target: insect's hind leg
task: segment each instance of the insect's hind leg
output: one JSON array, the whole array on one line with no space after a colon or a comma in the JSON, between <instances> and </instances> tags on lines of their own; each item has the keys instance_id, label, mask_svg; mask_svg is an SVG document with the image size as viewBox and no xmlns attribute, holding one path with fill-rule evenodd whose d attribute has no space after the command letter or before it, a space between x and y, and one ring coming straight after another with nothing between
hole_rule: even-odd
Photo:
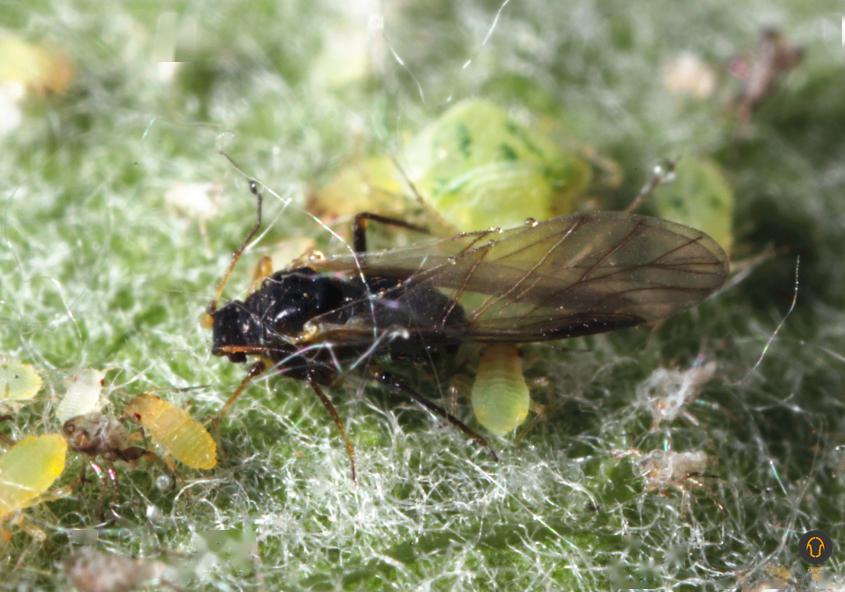
<instances>
[{"instance_id":1,"label":"insect's hind leg","mask_svg":"<svg viewBox=\"0 0 845 592\"><path fill-rule=\"evenodd\" d=\"M369 212L360 212L354 216L353 237L353 245L355 253L363 253L367 251L366 233L367 229L368 221L372 220L387 225L394 226L422 233L428 234L429 230L427 228L410 223L403 220Z\"/></svg>"},{"instance_id":2,"label":"insect's hind leg","mask_svg":"<svg viewBox=\"0 0 845 592\"><path fill-rule=\"evenodd\" d=\"M417 392L395 376L389 373L376 370L373 374L374 378L379 382L389 387L410 397L418 403L446 420L465 434L481 446L488 450L495 460L498 461L498 457L486 438L482 436L459 419L447 411L442 407Z\"/></svg>"}]
</instances>

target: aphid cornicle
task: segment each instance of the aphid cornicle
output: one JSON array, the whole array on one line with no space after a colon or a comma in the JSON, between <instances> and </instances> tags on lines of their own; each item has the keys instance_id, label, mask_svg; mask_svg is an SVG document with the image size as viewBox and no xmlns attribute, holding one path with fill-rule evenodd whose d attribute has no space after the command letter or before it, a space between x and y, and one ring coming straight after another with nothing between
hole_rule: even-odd
<instances>
[{"instance_id":1,"label":"aphid cornicle","mask_svg":"<svg viewBox=\"0 0 845 592\"><path fill-rule=\"evenodd\" d=\"M453 350L466 341L485 343L516 343L552 340L611 331L660 320L699 303L723 284L728 272L728 258L716 242L701 231L656 218L620 212L594 212L563 216L506 230L493 229L431 240L396 249L368 253L366 246L366 224L369 219L418 231L423 229L399 220L367 213L355 216L354 254L312 259L307 266L270 273L253 294L217 307L222 291L246 245L260 228L262 198L256 182L249 183L258 203L258 221L233 258L207 310L213 333L212 353L242 364L250 356L260 357L221 410L223 414L252 380L266 370L308 382L332 416L345 439L354 477L353 451L336 411L320 387L333 384L342 368L368 362L375 380L408 396L443 417L485 447L486 439L392 374L378 368L379 359L426 361ZM471 309L460 304L469 298L478 303Z\"/></svg>"}]
</instances>

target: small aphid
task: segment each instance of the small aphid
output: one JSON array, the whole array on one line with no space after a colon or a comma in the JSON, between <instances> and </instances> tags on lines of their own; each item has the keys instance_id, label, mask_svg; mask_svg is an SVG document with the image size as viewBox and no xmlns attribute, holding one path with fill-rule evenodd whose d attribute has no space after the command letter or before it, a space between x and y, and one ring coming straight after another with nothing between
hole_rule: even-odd
<instances>
[{"instance_id":1,"label":"small aphid","mask_svg":"<svg viewBox=\"0 0 845 592\"><path fill-rule=\"evenodd\" d=\"M672 95L690 97L700 100L710 97L716 89L717 80L715 71L703 60L697 54L689 52L683 52L665 61L663 65L662 76L663 88Z\"/></svg>"},{"instance_id":2,"label":"small aphid","mask_svg":"<svg viewBox=\"0 0 845 592\"><path fill-rule=\"evenodd\" d=\"M63 432L71 448L76 451L91 457L102 457L107 461L116 461L133 462L149 454L146 448L138 445L139 438L134 438L122 421L97 412L87 414L74 417L66 421L63 426Z\"/></svg>"},{"instance_id":3,"label":"small aphid","mask_svg":"<svg viewBox=\"0 0 845 592\"><path fill-rule=\"evenodd\" d=\"M737 583L741 585L740 592L777 592L800 589L793 578L790 568L782 564L764 565L762 574L755 570L740 577ZM818 592L840 590L842 587L830 586L818 586L816 574L811 572L811 578L815 584L810 589Z\"/></svg>"},{"instance_id":4,"label":"small aphid","mask_svg":"<svg viewBox=\"0 0 845 592\"><path fill-rule=\"evenodd\" d=\"M43 95L52 94L60 95L66 91L74 79L74 67L66 54L48 46L30 43L23 38L6 33L0 40L0 85L19 85L29 94Z\"/></svg>"},{"instance_id":5,"label":"small aphid","mask_svg":"<svg viewBox=\"0 0 845 592\"><path fill-rule=\"evenodd\" d=\"M63 423L72 418L99 411L101 407L100 395L103 389L103 384L105 375L103 371L95 369L82 369L73 373L67 380L67 389L62 399L56 408L55 413L56 418Z\"/></svg>"},{"instance_id":6,"label":"small aphid","mask_svg":"<svg viewBox=\"0 0 845 592\"><path fill-rule=\"evenodd\" d=\"M733 241L734 199L732 188L718 164L706 158L686 157L679 160L675 166L673 182L655 188L652 201L660 217L682 224L692 225L710 235L727 253L731 252Z\"/></svg>"},{"instance_id":7,"label":"small aphid","mask_svg":"<svg viewBox=\"0 0 845 592\"><path fill-rule=\"evenodd\" d=\"M215 182L175 182L167 190L164 196L165 204L178 215L186 220L196 222L203 237L207 237L207 223L218 214L220 207L220 201L222 193L222 186Z\"/></svg>"},{"instance_id":8,"label":"small aphid","mask_svg":"<svg viewBox=\"0 0 845 592\"><path fill-rule=\"evenodd\" d=\"M207 470L215 467L217 463L216 443L205 427L184 410L151 394L143 394L132 400L125 409L125 413L135 417L154 440L168 454L190 468Z\"/></svg>"},{"instance_id":9,"label":"small aphid","mask_svg":"<svg viewBox=\"0 0 845 592\"><path fill-rule=\"evenodd\" d=\"M736 109L741 123L747 123L756 109L774 92L780 80L802 61L804 53L803 48L792 45L782 33L773 29L768 29L762 32L757 48L748 56L734 60L730 68L733 74L743 81L743 86L735 101Z\"/></svg>"},{"instance_id":10,"label":"small aphid","mask_svg":"<svg viewBox=\"0 0 845 592\"><path fill-rule=\"evenodd\" d=\"M528 216L542 221L557 213L571 211L574 200L583 194L592 181L593 169L575 150L567 149L540 125L525 125L510 112L490 101L473 99L456 103L418 133L405 150L404 158L409 164L409 174L419 194L419 199L452 230L471 231L479 228L508 227L518 225Z\"/></svg>"},{"instance_id":11,"label":"small aphid","mask_svg":"<svg viewBox=\"0 0 845 592\"><path fill-rule=\"evenodd\" d=\"M83 463L76 484L85 483L88 464L90 464L101 485L111 484L108 495L111 500L117 495L118 485L117 473L112 464L117 461L133 464L142 458L160 462L170 469L157 455L147 450L145 446L141 446L143 438L141 434L133 434L126 428L121 420L109 417L98 412L93 412L68 419L63 426L63 433L71 449L88 457L88 463ZM106 499L106 490L102 489L99 505L102 512ZM94 461L98 458L103 458L104 466Z\"/></svg>"},{"instance_id":12,"label":"small aphid","mask_svg":"<svg viewBox=\"0 0 845 592\"><path fill-rule=\"evenodd\" d=\"M0 411L13 411L24 402L33 398L38 392L43 384L40 376L32 366L12 359L0 358Z\"/></svg>"},{"instance_id":13,"label":"small aphid","mask_svg":"<svg viewBox=\"0 0 845 592\"><path fill-rule=\"evenodd\" d=\"M698 362L685 370L657 368L637 387L636 392L639 403L652 413L654 429L662 422L675 420L681 414L694 423L685 408L698 394L703 386L712 379L716 372L717 366L714 360L706 363Z\"/></svg>"},{"instance_id":14,"label":"small aphid","mask_svg":"<svg viewBox=\"0 0 845 592\"><path fill-rule=\"evenodd\" d=\"M171 568L161 561L128 557L99 551L91 547L84 547L64 560L64 570L68 580L79 592L128 592L157 583L161 586L166 586L176 589L173 585L162 580Z\"/></svg>"},{"instance_id":15,"label":"small aphid","mask_svg":"<svg viewBox=\"0 0 845 592\"><path fill-rule=\"evenodd\" d=\"M522 359L516 346L511 344L496 344L485 347L482 351L471 395L471 402L474 414L479 423L495 435L504 435L519 427L526 419L530 404L530 394L522 370Z\"/></svg>"},{"instance_id":16,"label":"small aphid","mask_svg":"<svg viewBox=\"0 0 845 592\"><path fill-rule=\"evenodd\" d=\"M699 485L695 478L703 475L711 462L710 457L702 451L680 452L664 451L656 451L641 460L646 491L665 491L671 488L682 490L687 488L691 485Z\"/></svg>"},{"instance_id":17,"label":"small aphid","mask_svg":"<svg viewBox=\"0 0 845 592\"><path fill-rule=\"evenodd\" d=\"M67 442L60 434L48 434L37 436L31 435L24 438L0 457L0 523L16 512L36 504L63 472L66 460Z\"/></svg>"},{"instance_id":18,"label":"small aphid","mask_svg":"<svg viewBox=\"0 0 845 592\"><path fill-rule=\"evenodd\" d=\"M375 209L386 214L401 215L404 211L406 205L402 199L396 199L403 192L404 184L395 164L388 157L382 156L356 160L345 166L326 184L312 192L308 197L308 210L328 222L348 216L353 216L362 210Z\"/></svg>"}]
</instances>

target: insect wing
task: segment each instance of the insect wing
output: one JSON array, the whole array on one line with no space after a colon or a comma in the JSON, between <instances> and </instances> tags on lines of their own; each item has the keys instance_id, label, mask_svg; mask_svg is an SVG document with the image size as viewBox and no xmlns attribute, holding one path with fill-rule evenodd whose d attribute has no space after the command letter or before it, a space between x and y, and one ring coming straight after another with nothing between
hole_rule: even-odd
<instances>
[{"instance_id":1,"label":"insect wing","mask_svg":"<svg viewBox=\"0 0 845 592\"><path fill-rule=\"evenodd\" d=\"M383 298L413 299L415 290L436 288L469 308L464 323L445 323L445 314L416 329L436 339L438 332L449 338L449 333L484 342L517 342L545 340L603 332L666 318L698 303L721 286L727 276L728 258L715 241L701 231L657 218L616 212L595 212L561 217L504 231L493 230L461 234L449 239L432 241L398 249L327 259L316 266L320 271L361 272L368 278L386 278L401 281L399 286L378 295ZM351 339L366 334L363 327L347 328ZM334 339L344 333L336 327L331 332Z\"/></svg>"}]
</instances>

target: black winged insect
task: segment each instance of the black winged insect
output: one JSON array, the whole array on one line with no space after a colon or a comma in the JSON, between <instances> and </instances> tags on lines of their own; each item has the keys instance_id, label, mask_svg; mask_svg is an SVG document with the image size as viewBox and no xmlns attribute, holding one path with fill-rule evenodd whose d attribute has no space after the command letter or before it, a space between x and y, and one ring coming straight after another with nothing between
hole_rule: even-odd
<instances>
[{"instance_id":1,"label":"black winged insect","mask_svg":"<svg viewBox=\"0 0 845 592\"><path fill-rule=\"evenodd\" d=\"M379 368L378 360L429 360L454 351L467 340L482 343L520 343L553 340L617 330L663 319L701 302L723 284L728 272L728 258L719 245L703 232L661 219L622 212L592 212L558 217L543 222L529 221L521 227L461 233L447 239L432 239L405 247L371 252L365 247L368 220L424 232L423 228L398 220L369 213L357 214L354 226L354 254L307 258L307 264L273 272L265 262L257 276L265 276L259 287L243 300L233 300L218 308L222 292L239 258L260 227L262 196L256 181L249 182L257 201L257 222L233 257L207 309L207 323L213 330L212 353L242 364L252 355L259 358L220 411L219 420L253 379L267 371L306 381L330 413L344 440L355 480L354 452L338 413L321 388L336 382L344 368L368 367L372 378L440 415L484 447L489 447L484 437L394 375ZM471 299L476 305L470 308L461 304Z\"/></svg>"}]
</instances>

